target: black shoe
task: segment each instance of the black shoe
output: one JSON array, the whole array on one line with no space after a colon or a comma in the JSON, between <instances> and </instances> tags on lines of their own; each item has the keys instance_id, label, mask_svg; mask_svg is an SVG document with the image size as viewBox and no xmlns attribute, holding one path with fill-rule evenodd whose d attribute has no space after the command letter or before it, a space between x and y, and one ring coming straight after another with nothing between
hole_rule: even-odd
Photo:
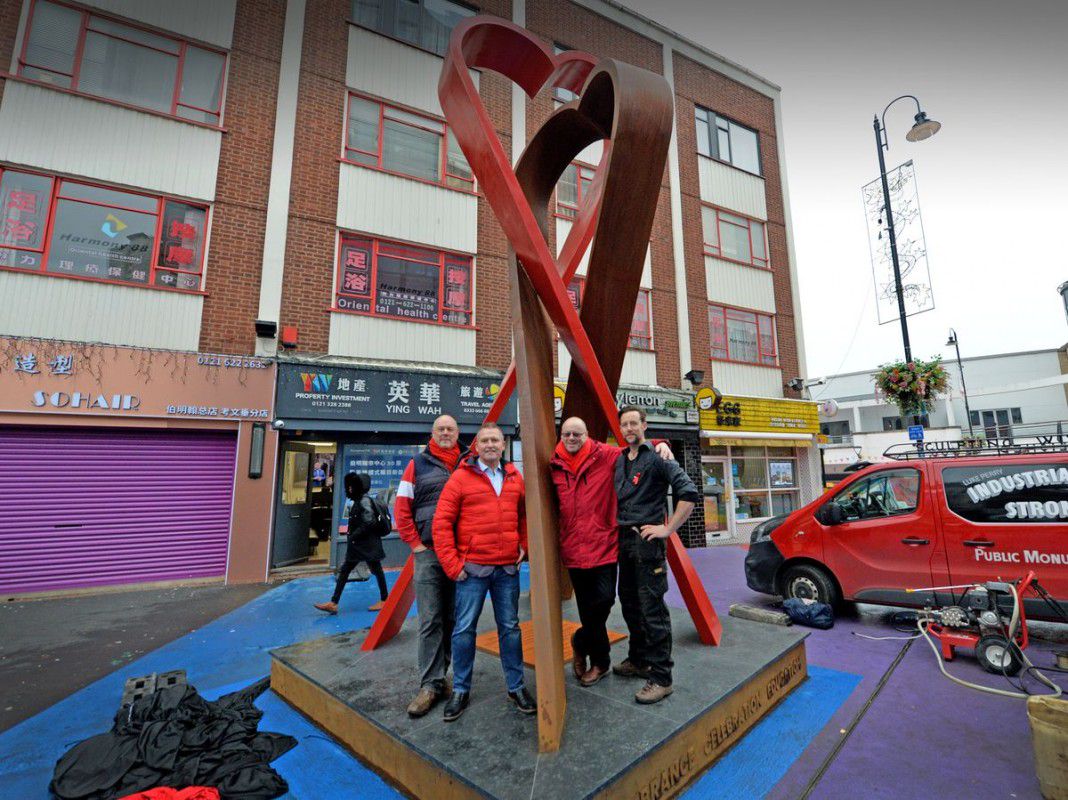
<instances>
[{"instance_id":1,"label":"black shoe","mask_svg":"<svg viewBox=\"0 0 1068 800\"><path fill-rule=\"evenodd\" d=\"M444 722L450 722L454 721L460 717L468 707L470 698L469 692L463 692L455 691L444 709Z\"/></svg>"},{"instance_id":2,"label":"black shoe","mask_svg":"<svg viewBox=\"0 0 1068 800\"><path fill-rule=\"evenodd\" d=\"M537 707L533 699L525 687L521 687L518 691L508 693L509 698L517 707L522 713L530 715L537 713Z\"/></svg>"}]
</instances>

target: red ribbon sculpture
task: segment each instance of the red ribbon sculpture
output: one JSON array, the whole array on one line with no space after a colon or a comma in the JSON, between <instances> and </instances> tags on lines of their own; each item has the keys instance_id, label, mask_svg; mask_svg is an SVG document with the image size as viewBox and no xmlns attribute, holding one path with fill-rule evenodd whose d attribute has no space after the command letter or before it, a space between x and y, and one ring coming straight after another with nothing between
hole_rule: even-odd
<instances>
[{"instance_id":1,"label":"red ribbon sculpture","mask_svg":"<svg viewBox=\"0 0 1068 800\"><path fill-rule=\"evenodd\" d=\"M627 348L631 321L663 175L672 126L673 94L663 77L634 66L573 51L558 54L516 24L481 15L462 21L454 30L439 83L439 98L448 122L510 244L510 276L515 357L486 420L496 420L518 385L526 481L539 724L539 745L542 752L559 748L566 705L563 682L558 539L548 464L555 441L552 382L553 328L573 357L563 416L582 416L595 439L611 433L622 443L614 397ZM517 83L530 98L549 85L573 91L579 98L558 108L531 139L514 171L471 78L470 69L492 69ZM593 183L557 259L547 243L548 207L554 187L569 164L589 145L605 139L604 152ZM703 644L719 644L722 626L677 534L668 541L668 561ZM375 649L398 632L413 601L413 565L410 557L364 643L363 650ZM565 290L592 240L581 319Z\"/></svg>"}]
</instances>

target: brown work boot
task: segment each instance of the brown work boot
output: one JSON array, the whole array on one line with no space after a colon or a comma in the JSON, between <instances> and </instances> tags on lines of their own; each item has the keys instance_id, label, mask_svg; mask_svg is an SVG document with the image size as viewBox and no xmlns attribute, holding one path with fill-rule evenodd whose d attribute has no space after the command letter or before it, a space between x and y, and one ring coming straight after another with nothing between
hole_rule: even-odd
<instances>
[{"instance_id":1,"label":"brown work boot","mask_svg":"<svg viewBox=\"0 0 1068 800\"><path fill-rule=\"evenodd\" d=\"M441 698L441 694L428 687L422 687L416 696L407 707L407 712L410 717L414 718L418 718L426 715Z\"/></svg>"},{"instance_id":2,"label":"brown work boot","mask_svg":"<svg viewBox=\"0 0 1068 800\"><path fill-rule=\"evenodd\" d=\"M574 675L580 682L588 670L588 663L587 656L578 645L576 639L578 631L575 631L572 635L571 640L571 644L573 652L573 658L572 665Z\"/></svg>"},{"instance_id":3,"label":"brown work boot","mask_svg":"<svg viewBox=\"0 0 1068 800\"><path fill-rule=\"evenodd\" d=\"M592 686L604 678L609 672L609 668L602 668L597 666L593 666L581 677L580 682L582 686L587 687Z\"/></svg>"},{"instance_id":4,"label":"brown work boot","mask_svg":"<svg viewBox=\"0 0 1068 800\"><path fill-rule=\"evenodd\" d=\"M368 611L377 611L381 610L384 606L385 602L384 600L380 600L368 607Z\"/></svg>"},{"instance_id":5,"label":"brown work boot","mask_svg":"<svg viewBox=\"0 0 1068 800\"><path fill-rule=\"evenodd\" d=\"M670 695L673 691L672 686L664 686L650 680L635 694L635 700L640 704L653 704L658 702Z\"/></svg>"},{"instance_id":6,"label":"brown work boot","mask_svg":"<svg viewBox=\"0 0 1068 800\"><path fill-rule=\"evenodd\" d=\"M629 658L616 665L611 669L615 674L624 677L639 677L643 678L648 677L650 671L648 667L640 667L636 665Z\"/></svg>"},{"instance_id":7,"label":"brown work boot","mask_svg":"<svg viewBox=\"0 0 1068 800\"><path fill-rule=\"evenodd\" d=\"M318 603L314 604L315 608L330 614L337 614L338 610L337 604L331 601L331 602Z\"/></svg>"}]
</instances>

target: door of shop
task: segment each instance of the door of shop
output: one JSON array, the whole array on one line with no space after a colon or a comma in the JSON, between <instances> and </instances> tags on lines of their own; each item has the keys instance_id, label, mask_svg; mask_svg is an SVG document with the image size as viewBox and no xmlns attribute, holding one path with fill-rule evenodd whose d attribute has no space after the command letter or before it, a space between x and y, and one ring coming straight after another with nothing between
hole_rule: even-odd
<instances>
[{"instance_id":1,"label":"door of shop","mask_svg":"<svg viewBox=\"0 0 1068 800\"><path fill-rule=\"evenodd\" d=\"M74 588L222 576L226 572L235 466L235 436L231 433L199 431L99 429L58 427L5 427L0 434L0 594L51 591Z\"/></svg>"},{"instance_id":2,"label":"door of shop","mask_svg":"<svg viewBox=\"0 0 1068 800\"><path fill-rule=\"evenodd\" d=\"M726 479L727 471L727 460L704 457L702 461L702 489L704 504L705 532L720 538L729 538L733 535L732 530L730 484Z\"/></svg>"},{"instance_id":3,"label":"door of shop","mask_svg":"<svg viewBox=\"0 0 1068 800\"><path fill-rule=\"evenodd\" d=\"M280 448L281 478L278 484L278 493L272 552L272 567L276 568L293 564L308 558L310 551L309 541L312 501L313 461L316 449L313 445L296 442L284 442Z\"/></svg>"}]
</instances>

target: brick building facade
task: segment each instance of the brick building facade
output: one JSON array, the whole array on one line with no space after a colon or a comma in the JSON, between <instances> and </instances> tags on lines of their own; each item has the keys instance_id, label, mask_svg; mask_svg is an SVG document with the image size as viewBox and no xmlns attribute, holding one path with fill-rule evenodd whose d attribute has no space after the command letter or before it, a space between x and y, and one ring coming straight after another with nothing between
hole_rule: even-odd
<instances>
[{"instance_id":1,"label":"brick building facade","mask_svg":"<svg viewBox=\"0 0 1068 800\"><path fill-rule=\"evenodd\" d=\"M512 20L554 46L626 61L664 76L675 92L677 129L663 179L622 383L658 391L692 392L701 384L741 397L789 399L788 380L803 373L783 183L776 86L609 0L485 0L481 4L342 0L182 0L165 6L104 0L0 0L0 198L7 205L36 185L44 216L7 215L0 240L0 335L12 337L4 352L13 357L36 341L128 347L151 353L220 353L265 360L278 370L279 403L288 371L308 385L329 368L451 374L491 383L511 360L506 240L448 131L435 93L443 45L457 19L480 12ZM278 488L259 522L260 552L230 578L256 576L279 564L276 515L288 499L286 465L305 452L310 468L333 470L377 446L398 457L425 437L425 424L342 422L332 426L275 414L264 435L267 455L261 482ZM548 88L530 100L501 76L482 71L474 80L503 145L514 157L560 102ZM550 221L549 248L559 248L584 184L600 156L599 144L584 152L561 184ZM676 435L688 471L709 486L704 463L712 452L680 414ZM745 534L732 515L721 532L705 516L728 497L715 495L684 531L687 545L705 545L706 533ZM323 528L340 518L339 500L325 500ZM555 355L558 377L566 380L569 358L562 347Z\"/></svg>"}]
</instances>

